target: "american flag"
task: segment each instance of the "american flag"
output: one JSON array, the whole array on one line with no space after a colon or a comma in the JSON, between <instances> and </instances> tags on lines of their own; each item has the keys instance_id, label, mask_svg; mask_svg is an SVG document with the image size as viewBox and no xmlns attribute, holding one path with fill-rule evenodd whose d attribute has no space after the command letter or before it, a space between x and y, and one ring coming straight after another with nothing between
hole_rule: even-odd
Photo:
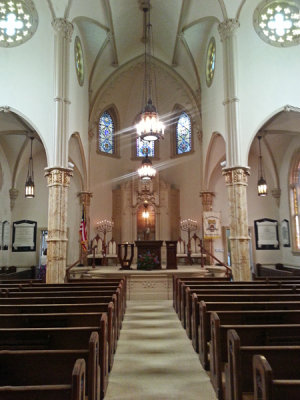
<instances>
[{"instance_id":1,"label":"american flag","mask_svg":"<svg viewBox=\"0 0 300 400\"><path fill-rule=\"evenodd\" d=\"M81 220L79 234L80 232L80 238L82 250L83 252L87 252L87 235L85 218L84 207L83 205L82 214L82 218Z\"/></svg>"}]
</instances>

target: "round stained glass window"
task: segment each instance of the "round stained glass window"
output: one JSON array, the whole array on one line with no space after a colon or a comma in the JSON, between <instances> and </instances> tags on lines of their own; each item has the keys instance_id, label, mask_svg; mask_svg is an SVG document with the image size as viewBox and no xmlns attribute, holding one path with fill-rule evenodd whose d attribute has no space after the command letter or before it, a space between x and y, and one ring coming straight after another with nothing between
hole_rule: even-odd
<instances>
[{"instance_id":1,"label":"round stained glass window","mask_svg":"<svg viewBox=\"0 0 300 400\"><path fill-rule=\"evenodd\" d=\"M206 61L206 82L208 87L210 87L212 83L214 75L216 62L216 45L214 37L213 36L210 40L208 47Z\"/></svg>"},{"instance_id":2,"label":"round stained glass window","mask_svg":"<svg viewBox=\"0 0 300 400\"><path fill-rule=\"evenodd\" d=\"M31 0L0 0L0 47L12 47L20 45L30 39L36 31L38 23L38 15L33 3Z\"/></svg>"},{"instance_id":3,"label":"round stained glass window","mask_svg":"<svg viewBox=\"0 0 300 400\"><path fill-rule=\"evenodd\" d=\"M78 80L80 86L83 86L84 80L84 64L83 51L80 39L78 36L76 36L75 41L74 48L75 60L75 64L76 72Z\"/></svg>"},{"instance_id":4,"label":"round stained glass window","mask_svg":"<svg viewBox=\"0 0 300 400\"><path fill-rule=\"evenodd\" d=\"M274 0L272 1L263 1L255 10L253 18L253 23L256 31L262 40L274 46L283 47L296 45L300 43L300 6L293 1L284 1Z\"/></svg>"}]
</instances>

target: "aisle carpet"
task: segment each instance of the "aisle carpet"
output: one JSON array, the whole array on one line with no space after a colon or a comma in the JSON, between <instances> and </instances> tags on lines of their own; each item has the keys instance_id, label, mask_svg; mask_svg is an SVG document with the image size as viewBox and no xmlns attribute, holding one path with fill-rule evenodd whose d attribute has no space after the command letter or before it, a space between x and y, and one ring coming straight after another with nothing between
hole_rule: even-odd
<instances>
[{"instance_id":1,"label":"aisle carpet","mask_svg":"<svg viewBox=\"0 0 300 400\"><path fill-rule=\"evenodd\" d=\"M125 316L112 371L109 378L109 383L105 400L212 400L216 398L207 374L201 366L197 355L194 351L190 341L180 323L170 301L128 301Z\"/></svg>"}]
</instances>

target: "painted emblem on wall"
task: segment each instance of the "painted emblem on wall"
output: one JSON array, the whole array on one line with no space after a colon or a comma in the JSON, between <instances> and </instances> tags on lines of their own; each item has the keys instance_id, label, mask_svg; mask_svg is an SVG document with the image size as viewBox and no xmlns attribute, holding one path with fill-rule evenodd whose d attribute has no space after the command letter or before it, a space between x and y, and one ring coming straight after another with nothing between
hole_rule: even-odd
<instances>
[{"instance_id":1,"label":"painted emblem on wall","mask_svg":"<svg viewBox=\"0 0 300 400\"><path fill-rule=\"evenodd\" d=\"M80 86L83 86L84 80L84 61L82 45L79 37L77 36L76 35L74 47L75 63L75 67L78 81Z\"/></svg>"}]
</instances>

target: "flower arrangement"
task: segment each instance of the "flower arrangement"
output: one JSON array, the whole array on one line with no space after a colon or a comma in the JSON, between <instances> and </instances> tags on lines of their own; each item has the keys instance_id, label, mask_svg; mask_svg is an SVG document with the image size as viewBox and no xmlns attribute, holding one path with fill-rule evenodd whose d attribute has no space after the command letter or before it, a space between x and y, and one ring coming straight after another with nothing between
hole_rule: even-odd
<instances>
[{"instance_id":1,"label":"flower arrangement","mask_svg":"<svg viewBox=\"0 0 300 400\"><path fill-rule=\"evenodd\" d=\"M151 270L153 269L160 264L159 259L157 254L149 252L151 251L149 249L148 251L142 254L140 254L138 258L137 269L144 270Z\"/></svg>"}]
</instances>

